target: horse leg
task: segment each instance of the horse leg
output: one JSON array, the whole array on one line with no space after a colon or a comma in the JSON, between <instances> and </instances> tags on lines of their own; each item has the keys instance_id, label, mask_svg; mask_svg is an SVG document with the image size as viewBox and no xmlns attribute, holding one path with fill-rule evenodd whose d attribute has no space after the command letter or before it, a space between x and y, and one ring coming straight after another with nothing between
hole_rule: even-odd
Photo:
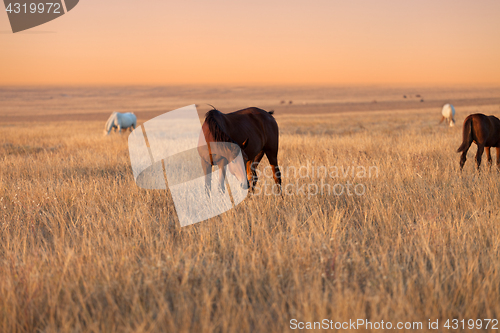
<instances>
[{"instance_id":1,"label":"horse leg","mask_svg":"<svg viewBox=\"0 0 500 333\"><path fill-rule=\"evenodd\" d=\"M476 163L477 169L479 172L480 168L481 162L483 151L484 153L484 145L478 145L478 149L476 155Z\"/></svg>"},{"instance_id":2,"label":"horse leg","mask_svg":"<svg viewBox=\"0 0 500 333\"><path fill-rule=\"evenodd\" d=\"M445 119L445 118L443 115L439 123L440 125Z\"/></svg>"},{"instance_id":3,"label":"horse leg","mask_svg":"<svg viewBox=\"0 0 500 333\"><path fill-rule=\"evenodd\" d=\"M253 164L253 160L248 160L246 163L246 168L247 178L249 183L250 189L249 189L252 193L253 191L252 180L253 176L252 169L254 169L252 165Z\"/></svg>"},{"instance_id":4,"label":"horse leg","mask_svg":"<svg viewBox=\"0 0 500 333\"><path fill-rule=\"evenodd\" d=\"M277 149L275 150L266 150L265 153L272 168L273 172L273 177L277 186L278 186L278 193L282 195L281 182L282 184L281 178L281 174L280 170L278 166L277 157Z\"/></svg>"},{"instance_id":5,"label":"horse leg","mask_svg":"<svg viewBox=\"0 0 500 333\"><path fill-rule=\"evenodd\" d=\"M252 193L253 192L255 191L255 186L258 181L257 171L256 170L260 162L264 155L264 151L262 151L252 160L254 161L249 161L252 163L247 163L247 176L248 180L251 185L250 189Z\"/></svg>"},{"instance_id":6,"label":"horse leg","mask_svg":"<svg viewBox=\"0 0 500 333\"><path fill-rule=\"evenodd\" d=\"M205 176L205 191L208 197L210 197L211 187L212 171L212 167L211 163L208 162L203 159L202 160L202 168L204 172Z\"/></svg>"},{"instance_id":7,"label":"horse leg","mask_svg":"<svg viewBox=\"0 0 500 333\"><path fill-rule=\"evenodd\" d=\"M496 159L497 168L500 172L500 147L496 147L496 155L497 161Z\"/></svg>"},{"instance_id":8,"label":"horse leg","mask_svg":"<svg viewBox=\"0 0 500 333\"><path fill-rule=\"evenodd\" d=\"M219 189L223 194L225 191L225 178L226 174L225 167L227 164L221 159L217 164L217 165L219 169Z\"/></svg>"},{"instance_id":9,"label":"horse leg","mask_svg":"<svg viewBox=\"0 0 500 333\"><path fill-rule=\"evenodd\" d=\"M490 147L485 147L485 150L486 154L489 167L491 170L492 160L490 151Z\"/></svg>"}]
</instances>

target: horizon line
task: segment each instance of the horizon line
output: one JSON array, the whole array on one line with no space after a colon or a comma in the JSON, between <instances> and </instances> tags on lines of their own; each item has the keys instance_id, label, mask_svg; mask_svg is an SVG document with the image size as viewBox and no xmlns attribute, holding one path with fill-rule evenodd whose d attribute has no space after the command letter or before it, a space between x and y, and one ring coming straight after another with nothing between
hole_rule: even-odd
<instances>
[{"instance_id":1,"label":"horizon line","mask_svg":"<svg viewBox=\"0 0 500 333\"><path fill-rule=\"evenodd\" d=\"M468 87L475 86L479 88L500 88L500 82L496 83L489 82L477 83L426 83L416 82L414 83L77 83L16 83L6 84L0 83L0 88L32 87L35 88L72 88L111 87L265 87L269 88L276 87L302 87L306 88L323 87Z\"/></svg>"}]
</instances>

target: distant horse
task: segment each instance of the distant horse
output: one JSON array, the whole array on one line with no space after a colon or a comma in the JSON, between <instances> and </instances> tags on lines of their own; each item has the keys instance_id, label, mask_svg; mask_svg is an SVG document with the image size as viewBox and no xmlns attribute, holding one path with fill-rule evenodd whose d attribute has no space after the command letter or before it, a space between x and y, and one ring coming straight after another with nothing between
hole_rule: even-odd
<instances>
[{"instance_id":1,"label":"distant horse","mask_svg":"<svg viewBox=\"0 0 500 333\"><path fill-rule=\"evenodd\" d=\"M442 117L440 123L441 124L445 119L449 126L451 127L455 126L455 108L450 104L445 104L442 109Z\"/></svg>"},{"instance_id":2,"label":"distant horse","mask_svg":"<svg viewBox=\"0 0 500 333\"><path fill-rule=\"evenodd\" d=\"M487 116L483 114L472 114L465 119L463 127L463 142L456 152L462 152L460 163L460 169L462 170L465 163L467 152L473 141L478 146L476 156L476 164L478 171L480 167L483 151L486 150L487 157L489 165L491 166L492 162L490 147L496 147L497 163L497 167L500 168L500 120L494 116Z\"/></svg>"},{"instance_id":3,"label":"distant horse","mask_svg":"<svg viewBox=\"0 0 500 333\"><path fill-rule=\"evenodd\" d=\"M137 122L136 116L132 113L125 113L113 112L107 121L105 126L104 135L109 135L110 131L114 129L116 133L117 128L121 134L122 129L130 128L130 131L133 131L135 129Z\"/></svg>"},{"instance_id":4,"label":"distant horse","mask_svg":"<svg viewBox=\"0 0 500 333\"><path fill-rule=\"evenodd\" d=\"M256 169L264 154L266 155L272 168L274 180L278 187L279 193L281 193L281 177L277 159L279 140L279 130L276 121L272 115L274 111L269 112L255 107L251 107L237 111L228 114L224 114L214 108L207 113L200 135L200 143L203 143L202 134L210 147L210 142L228 142L238 145L241 149L244 163L243 168L243 174L246 166L246 178L242 185L243 188L248 188L251 183L250 189L254 190L256 184L258 179ZM199 149L205 175L207 175L206 180L207 189L210 189L211 180L210 176L212 165L218 165L220 170L221 180L221 189L224 190L224 171L223 167L229 162L226 156L231 156L231 152L218 152L210 151L208 157L206 151ZM241 173L241 166L230 166L230 171L238 178Z\"/></svg>"}]
</instances>

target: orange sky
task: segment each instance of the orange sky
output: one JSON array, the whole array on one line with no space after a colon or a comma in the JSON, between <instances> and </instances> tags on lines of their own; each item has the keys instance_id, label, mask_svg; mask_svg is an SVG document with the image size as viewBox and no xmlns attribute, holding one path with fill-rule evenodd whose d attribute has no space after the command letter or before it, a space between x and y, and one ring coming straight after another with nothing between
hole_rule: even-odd
<instances>
[{"instance_id":1,"label":"orange sky","mask_svg":"<svg viewBox=\"0 0 500 333\"><path fill-rule=\"evenodd\" d=\"M6 12L0 11L0 85L37 84L250 84L493 84L500 85L500 0L432 0L404 1L344 0L283 1L197 0L177 1L155 0L82 0L71 12L51 22L24 32L12 34Z\"/></svg>"}]
</instances>

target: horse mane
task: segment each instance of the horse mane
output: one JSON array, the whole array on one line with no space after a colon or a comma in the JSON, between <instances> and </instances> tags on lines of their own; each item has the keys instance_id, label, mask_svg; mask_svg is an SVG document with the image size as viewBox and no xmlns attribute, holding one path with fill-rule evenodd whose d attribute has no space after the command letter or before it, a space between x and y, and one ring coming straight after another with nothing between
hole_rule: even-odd
<instances>
[{"instance_id":1,"label":"horse mane","mask_svg":"<svg viewBox=\"0 0 500 333\"><path fill-rule=\"evenodd\" d=\"M112 124L114 121L115 117L117 113L118 112L112 112L112 113L108 119L105 126L105 131L109 131L112 126L113 126Z\"/></svg>"},{"instance_id":2,"label":"horse mane","mask_svg":"<svg viewBox=\"0 0 500 333\"><path fill-rule=\"evenodd\" d=\"M228 142L232 143L237 144L221 127L216 119L218 114L222 114L220 111L214 108L206 113L205 118L205 122L207 123L209 130L213 137L216 142Z\"/></svg>"}]
</instances>

